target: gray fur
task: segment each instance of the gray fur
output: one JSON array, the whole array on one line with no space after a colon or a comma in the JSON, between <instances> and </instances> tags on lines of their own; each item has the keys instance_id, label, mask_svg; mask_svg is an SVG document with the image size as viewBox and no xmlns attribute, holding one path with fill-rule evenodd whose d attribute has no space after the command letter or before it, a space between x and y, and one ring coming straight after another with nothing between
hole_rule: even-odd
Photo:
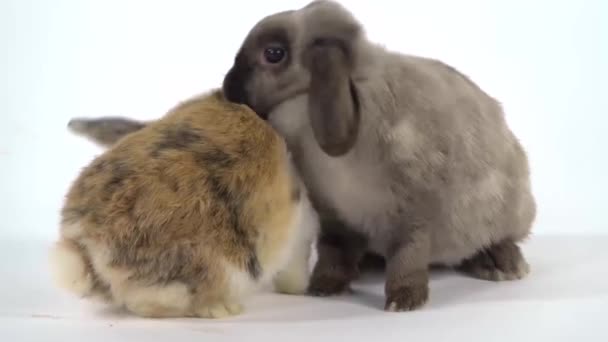
<instances>
[{"instance_id":1,"label":"gray fur","mask_svg":"<svg viewBox=\"0 0 608 342\"><path fill-rule=\"evenodd\" d=\"M422 305L428 298L428 266L432 264L455 266L483 250L507 241L519 242L528 236L537 211L530 187L528 162L524 150L507 125L500 104L457 70L439 61L390 51L368 40L362 27L344 7L333 1L316 1L303 8L271 15L259 22L248 35L224 83L226 98L247 104L270 121L286 140L312 199L322 216L335 218L366 237L369 249L387 258L387 310L410 310ZM346 55L344 62L355 90L352 100L357 102L360 117L354 143L335 153L327 150L311 124L319 91L309 88L316 68L309 57L311 49L317 49L319 40L341 49ZM270 44L268 31L284 33L290 55L282 65L263 65L258 61L265 44ZM494 253L509 257L524 258L518 253ZM344 107L343 122L348 122L349 107ZM324 260L317 265L332 263Z\"/></svg>"},{"instance_id":2,"label":"gray fur","mask_svg":"<svg viewBox=\"0 0 608 342\"><path fill-rule=\"evenodd\" d=\"M72 118L68 123L68 129L74 133L85 137L89 140L103 147L107 147L114 144L128 134L139 130L145 127L149 123L122 117L101 117L99 118Z\"/></svg>"}]
</instances>

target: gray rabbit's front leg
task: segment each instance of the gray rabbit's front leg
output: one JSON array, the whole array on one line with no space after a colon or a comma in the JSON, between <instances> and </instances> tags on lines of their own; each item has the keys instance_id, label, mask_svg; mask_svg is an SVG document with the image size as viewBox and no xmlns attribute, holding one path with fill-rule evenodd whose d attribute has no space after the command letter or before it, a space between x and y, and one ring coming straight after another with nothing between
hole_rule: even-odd
<instances>
[{"instance_id":1,"label":"gray rabbit's front leg","mask_svg":"<svg viewBox=\"0 0 608 342\"><path fill-rule=\"evenodd\" d=\"M385 290L386 299L385 304L385 311L408 311L420 308L429 300L429 267L431 259L431 235L433 231L441 230L442 223L440 213L440 198L436 192L419 185L408 177L401 177L403 186L398 193L401 199L395 212L390 215L393 219L393 228L391 232L385 232L386 245L386 258L387 262Z\"/></svg>"},{"instance_id":2,"label":"gray rabbit's front leg","mask_svg":"<svg viewBox=\"0 0 608 342\"><path fill-rule=\"evenodd\" d=\"M385 291L386 297L385 310L390 311L406 311L413 310L422 306L428 300L429 294L429 276L428 267L430 255L430 242L428 229L419 228L400 239L396 239L393 244L389 249L387 255L387 277L385 285Z\"/></svg>"}]
</instances>

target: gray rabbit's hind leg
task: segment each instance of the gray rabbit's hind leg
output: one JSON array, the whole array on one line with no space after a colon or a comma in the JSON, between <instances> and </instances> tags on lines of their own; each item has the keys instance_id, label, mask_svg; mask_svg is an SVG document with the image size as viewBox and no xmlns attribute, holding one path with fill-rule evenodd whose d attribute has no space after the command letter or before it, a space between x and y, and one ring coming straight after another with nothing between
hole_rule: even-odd
<instances>
[{"instance_id":1,"label":"gray rabbit's hind leg","mask_svg":"<svg viewBox=\"0 0 608 342\"><path fill-rule=\"evenodd\" d=\"M463 261L457 268L459 270L473 277L485 280L496 281L515 280L524 278L529 272L530 268L522 253L520 248L516 243L511 240L505 240L478 252L471 257Z\"/></svg>"}]
</instances>

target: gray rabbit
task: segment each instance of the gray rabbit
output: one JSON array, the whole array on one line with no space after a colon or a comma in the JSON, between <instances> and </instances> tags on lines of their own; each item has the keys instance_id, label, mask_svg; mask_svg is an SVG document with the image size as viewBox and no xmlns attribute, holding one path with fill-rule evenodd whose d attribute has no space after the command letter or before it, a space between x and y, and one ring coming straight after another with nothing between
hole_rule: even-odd
<instances>
[{"instance_id":1,"label":"gray rabbit","mask_svg":"<svg viewBox=\"0 0 608 342\"><path fill-rule=\"evenodd\" d=\"M319 259L314 269L309 289L313 295L331 295L343 292L357 275L364 255L380 254L386 261L385 309L391 311L413 310L423 305L429 298L428 269L434 265L453 267L478 278L495 281L519 279L529 273L529 267L517 245L529 235L536 213L536 205L530 188L529 169L526 153L507 125L500 104L464 75L440 61L392 52L368 40L362 26L346 8L334 1L321 0L312 2L303 8L270 15L256 24L245 39L222 86L228 100L249 105L285 138L314 205L322 217L322 232L318 242ZM112 126L101 118L81 121L73 129L101 143L96 127L112 135ZM131 130L137 130L139 122L132 121Z\"/></svg>"},{"instance_id":2,"label":"gray rabbit","mask_svg":"<svg viewBox=\"0 0 608 342\"><path fill-rule=\"evenodd\" d=\"M244 41L222 86L228 99L248 105L275 127L286 140L314 203L324 219L322 236L318 244L319 260L314 269L310 291L320 295L330 295L344 291L357 272L357 263L367 249L384 256L387 262L386 311L414 310L424 304L429 297L428 270L430 265L455 266L475 277L491 280L520 279L530 270L517 244L529 235L537 208L530 187L528 160L524 150L507 125L500 104L460 72L440 61L391 52L367 39L362 26L346 8L334 1L313 1L305 7L268 16L255 25Z\"/></svg>"}]
</instances>

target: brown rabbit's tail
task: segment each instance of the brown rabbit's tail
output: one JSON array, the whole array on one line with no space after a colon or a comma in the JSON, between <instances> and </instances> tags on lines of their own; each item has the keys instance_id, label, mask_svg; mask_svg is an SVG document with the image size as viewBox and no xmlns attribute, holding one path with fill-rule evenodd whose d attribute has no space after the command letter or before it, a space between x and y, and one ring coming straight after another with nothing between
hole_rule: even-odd
<instances>
[{"instance_id":1,"label":"brown rabbit's tail","mask_svg":"<svg viewBox=\"0 0 608 342\"><path fill-rule=\"evenodd\" d=\"M74 242L66 239L62 239L55 244L52 248L50 256L51 268L52 275L55 281L58 286L71 292L81 297L86 297L92 295L94 291L94 272L86 254L82 248Z\"/></svg>"},{"instance_id":2,"label":"brown rabbit's tail","mask_svg":"<svg viewBox=\"0 0 608 342\"><path fill-rule=\"evenodd\" d=\"M88 118L74 118L69 121L68 125L68 129L74 133L82 136L104 147L109 147L125 136L129 134L142 129L146 127L147 123L126 118L120 117L111 117Z\"/></svg>"}]
</instances>

